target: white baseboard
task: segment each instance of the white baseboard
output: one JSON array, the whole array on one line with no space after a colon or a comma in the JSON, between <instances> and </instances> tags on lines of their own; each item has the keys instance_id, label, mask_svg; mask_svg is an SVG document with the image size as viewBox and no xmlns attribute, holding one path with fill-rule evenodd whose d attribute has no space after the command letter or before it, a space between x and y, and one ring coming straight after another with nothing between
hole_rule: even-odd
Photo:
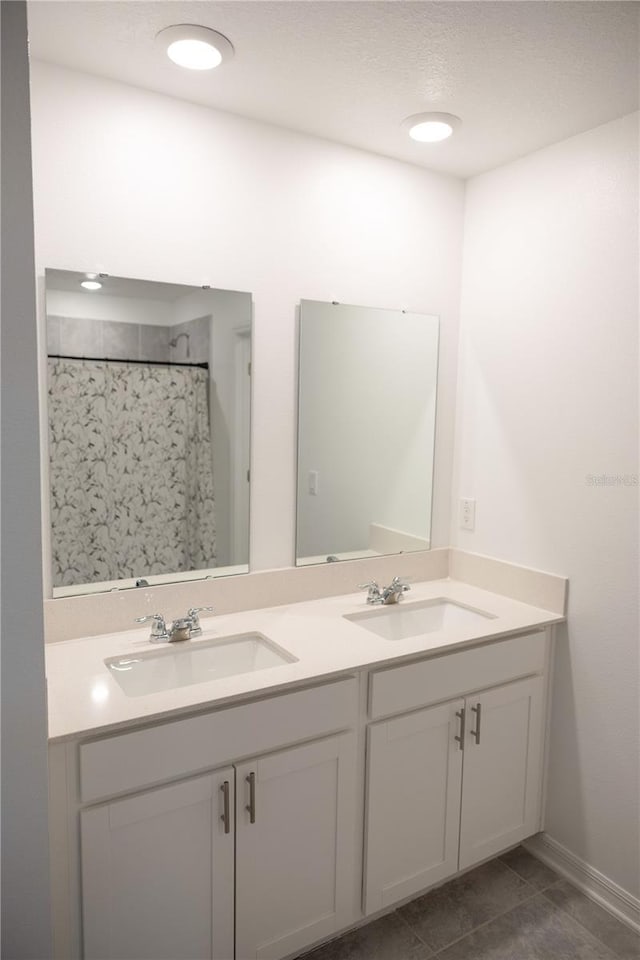
<instances>
[{"instance_id":1,"label":"white baseboard","mask_svg":"<svg viewBox=\"0 0 640 960\"><path fill-rule=\"evenodd\" d=\"M541 833L522 843L528 851L568 880L580 890L636 932L640 933L640 900L634 896L545 833Z\"/></svg>"}]
</instances>

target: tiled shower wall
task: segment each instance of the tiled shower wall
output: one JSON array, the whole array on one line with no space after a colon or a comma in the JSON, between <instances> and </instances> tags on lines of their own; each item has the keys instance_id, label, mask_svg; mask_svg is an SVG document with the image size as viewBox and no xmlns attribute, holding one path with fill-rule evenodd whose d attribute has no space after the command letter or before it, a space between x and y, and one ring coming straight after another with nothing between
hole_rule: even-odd
<instances>
[{"instance_id":1,"label":"tiled shower wall","mask_svg":"<svg viewBox=\"0 0 640 960\"><path fill-rule=\"evenodd\" d=\"M64 317L48 316L47 321L47 349L49 354L77 357L160 362L204 362L209 360L209 317L200 318L171 327ZM181 333L189 334L189 354L187 358L187 342L183 336L173 348L170 342Z\"/></svg>"}]
</instances>

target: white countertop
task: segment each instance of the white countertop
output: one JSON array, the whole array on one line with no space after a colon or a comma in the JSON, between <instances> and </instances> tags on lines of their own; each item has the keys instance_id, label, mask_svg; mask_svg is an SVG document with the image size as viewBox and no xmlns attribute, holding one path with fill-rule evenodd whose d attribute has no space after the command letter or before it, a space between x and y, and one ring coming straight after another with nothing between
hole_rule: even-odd
<instances>
[{"instance_id":1,"label":"white countertop","mask_svg":"<svg viewBox=\"0 0 640 960\"><path fill-rule=\"evenodd\" d=\"M408 607L411 603L438 598L449 599L490 614L495 618L467 626L444 629L399 641L389 641L343 617L380 608L367 606L363 592L288 605L202 618L203 636L187 642L190 646L231 635L258 632L297 658L295 662L142 696L127 697L103 662L109 658L152 651L148 627L50 644L46 648L46 661L50 742L105 732L158 718L165 718L245 699L361 669L494 639L506 634L534 629L562 621L565 617L452 579L415 582L401 604Z\"/></svg>"}]
</instances>

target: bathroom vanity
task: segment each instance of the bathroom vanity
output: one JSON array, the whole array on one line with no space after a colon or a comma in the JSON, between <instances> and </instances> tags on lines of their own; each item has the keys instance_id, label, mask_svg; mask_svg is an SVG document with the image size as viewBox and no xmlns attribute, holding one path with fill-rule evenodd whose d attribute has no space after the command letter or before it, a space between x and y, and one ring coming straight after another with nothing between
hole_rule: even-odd
<instances>
[{"instance_id":1,"label":"bathroom vanity","mask_svg":"<svg viewBox=\"0 0 640 960\"><path fill-rule=\"evenodd\" d=\"M564 616L453 580L417 583L399 605L371 609L360 593L203 619L203 636L178 650L150 648L147 631L139 630L50 644L47 651L50 700L51 822L57 958L247 959L293 957L320 941L510 847L541 829L548 690L553 626ZM230 659L216 676L194 666L194 653L258 637L268 640L270 654L287 654L262 664L258 644L251 662ZM159 681L145 659L175 659L175 686L167 687L165 664ZM138 686L119 683L113 664L130 673L143 662Z\"/></svg>"}]
</instances>

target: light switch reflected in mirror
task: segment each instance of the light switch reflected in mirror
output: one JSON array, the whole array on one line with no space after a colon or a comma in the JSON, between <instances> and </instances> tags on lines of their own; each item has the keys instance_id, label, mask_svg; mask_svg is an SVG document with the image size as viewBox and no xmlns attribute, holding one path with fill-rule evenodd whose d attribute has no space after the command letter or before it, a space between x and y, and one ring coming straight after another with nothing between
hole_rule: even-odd
<instances>
[{"instance_id":1,"label":"light switch reflected in mirror","mask_svg":"<svg viewBox=\"0 0 640 960\"><path fill-rule=\"evenodd\" d=\"M431 544L431 525L439 330L438 317L397 311L303 300L300 305L296 564L300 565L429 549Z\"/></svg>"},{"instance_id":2,"label":"light switch reflected in mirror","mask_svg":"<svg viewBox=\"0 0 640 960\"><path fill-rule=\"evenodd\" d=\"M102 285L89 290L81 285L88 275L71 271L46 270L46 299L51 557L53 597L130 587L143 578L149 584L248 572L249 549L250 378L252 307L251 294L101 275L92 279Z\"/></svg>"}]
</instances>

